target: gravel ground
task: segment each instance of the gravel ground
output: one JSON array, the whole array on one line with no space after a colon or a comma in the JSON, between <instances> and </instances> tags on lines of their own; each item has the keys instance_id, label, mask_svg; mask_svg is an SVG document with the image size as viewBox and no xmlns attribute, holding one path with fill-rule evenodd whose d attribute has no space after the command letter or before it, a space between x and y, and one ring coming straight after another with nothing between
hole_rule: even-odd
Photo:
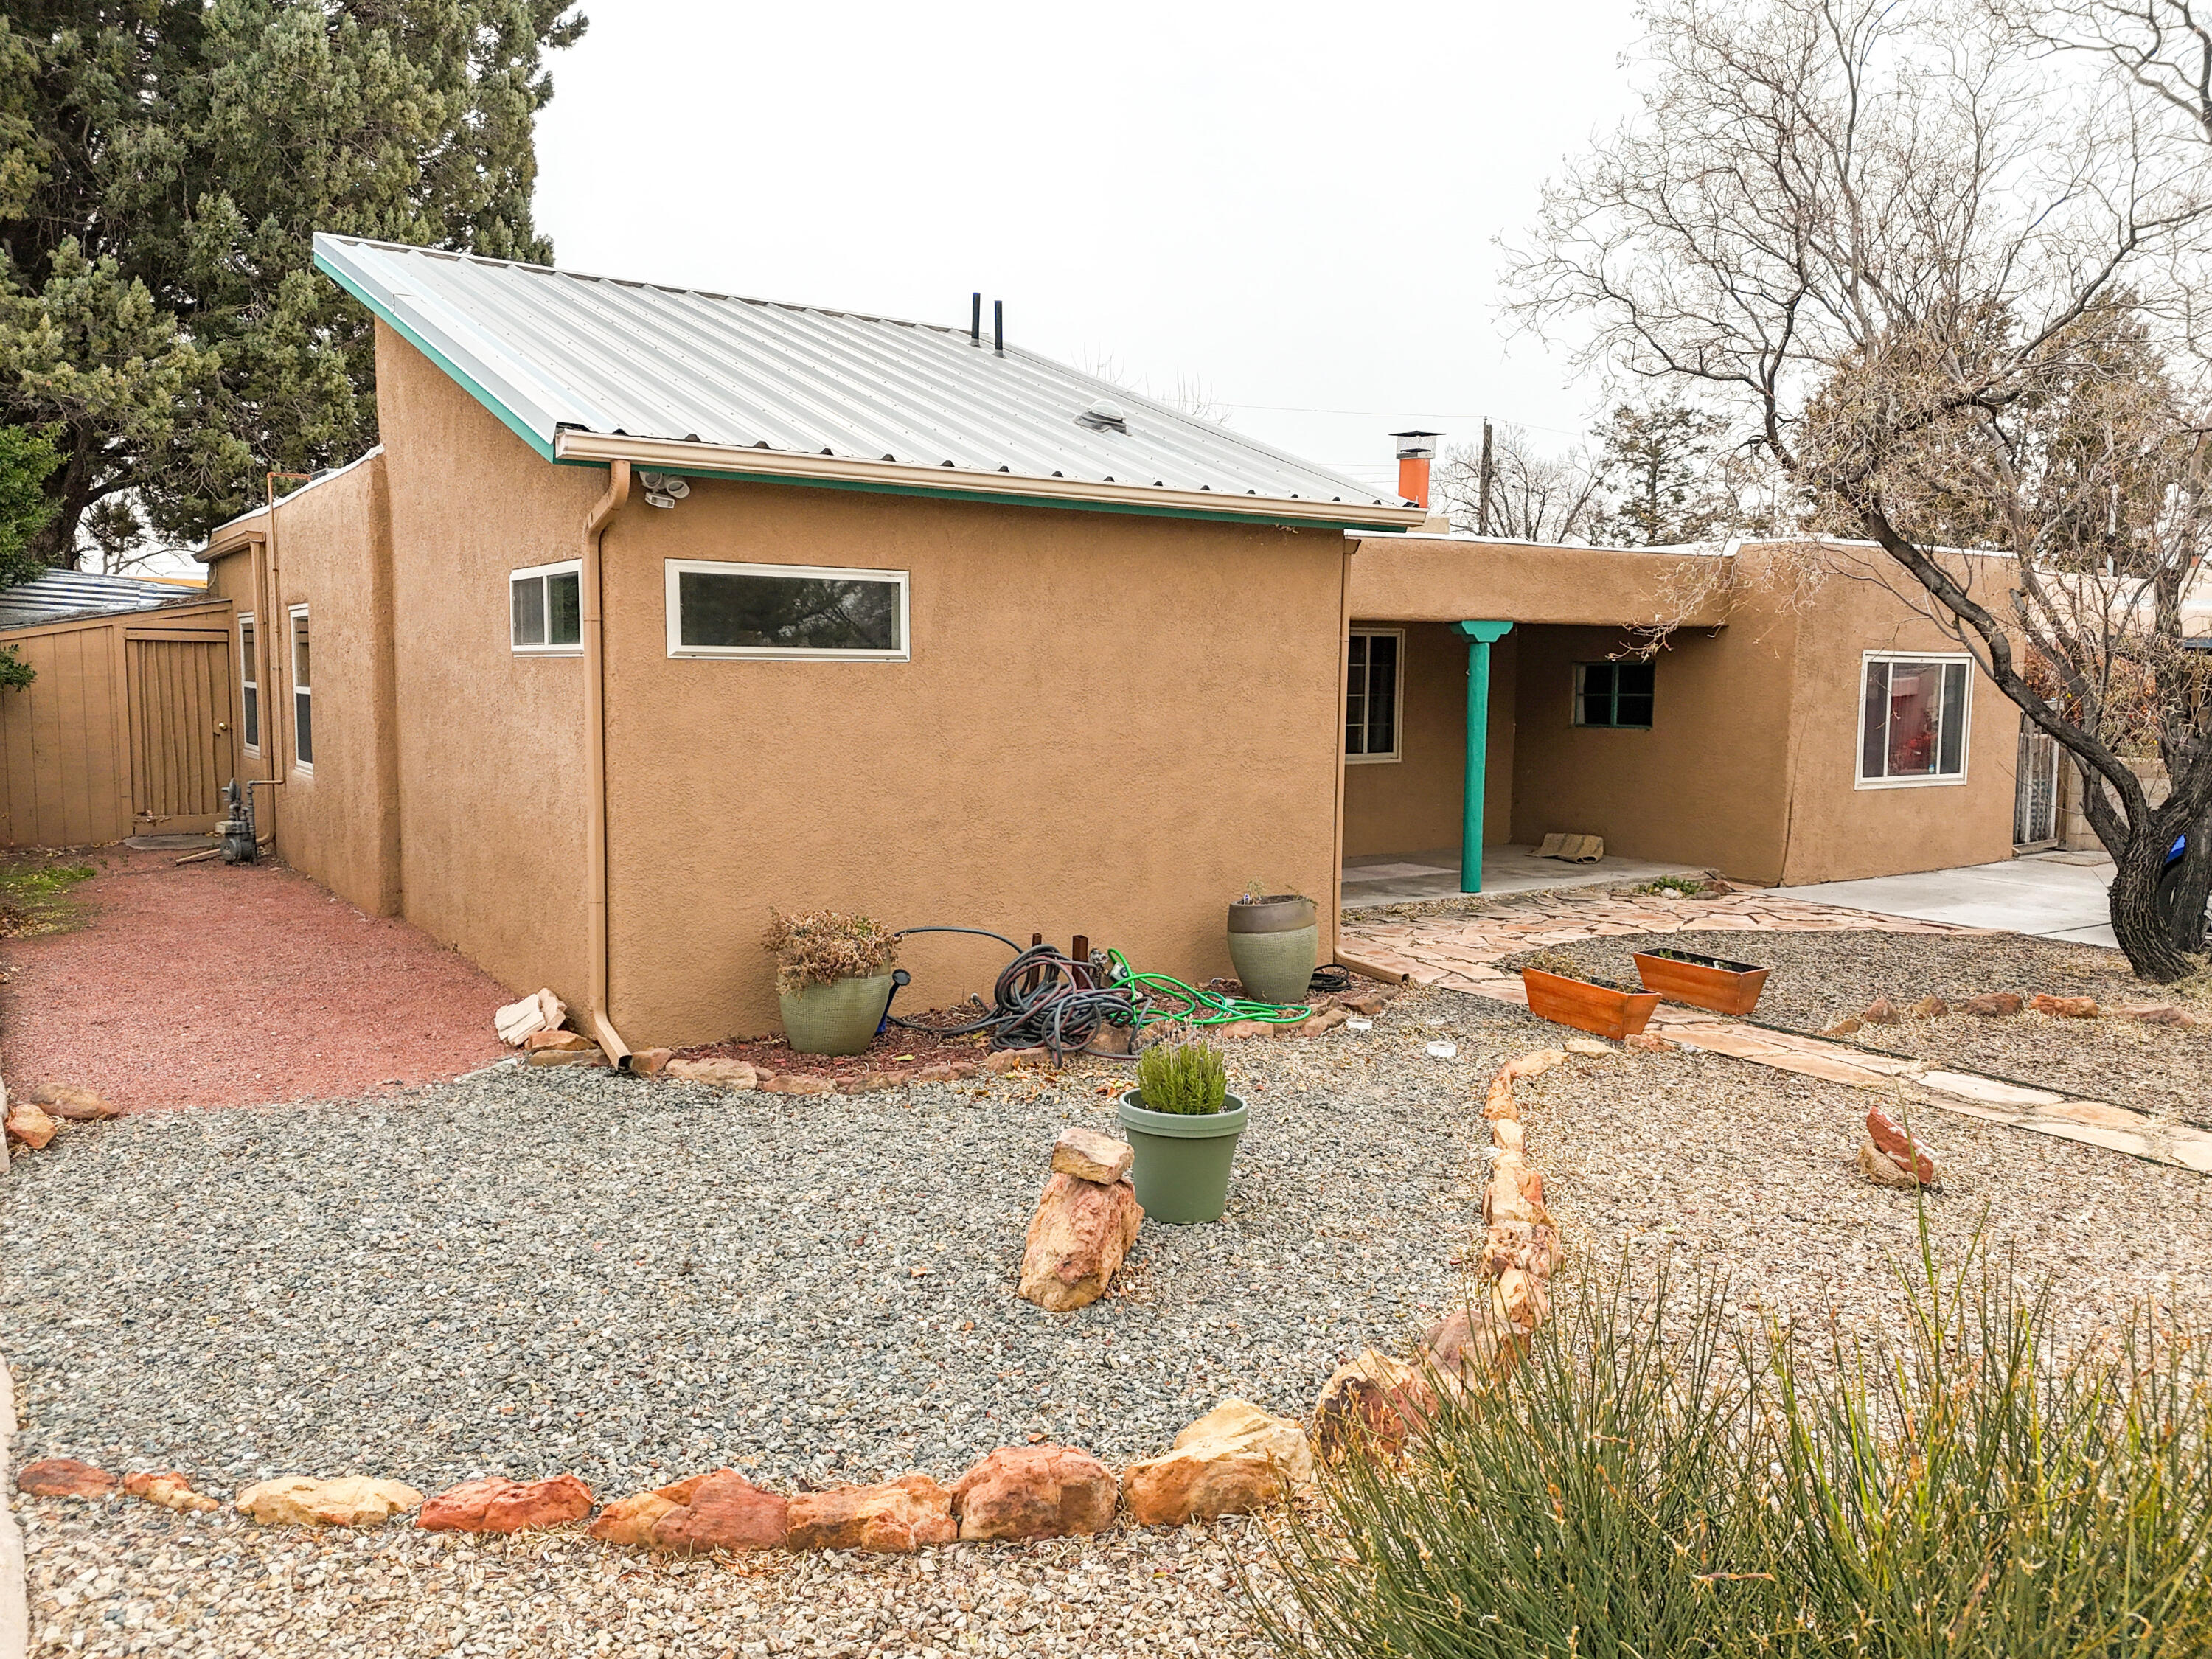
<instances>
[{"instance_id":1,"label":"gravel ground","mask_svg":"<svg viewBox=\"0 0 2212 1659\"><path fill-rule=\"evenodd\" d=\"M599 1545L571 1531L478 1541L400 1528L357 1534L262 1528L234 1515L183 1518L141 1503L22 1499L39 1656L344 1654L350 1659L418 1655L526 1656L607 1654L644 1659L763 1654L923 1656L1079 1653L1090 1659L1190 1656L1256 1659L1269 1650L1252 1630L1236 1586L1236 1559L1265 1571L1255 1526L1241 1521L1165 1534L1120 1532L1026 1547L961 1547L903 1558L828 1555L670 1561Z\"/></svg>"},{"instance_id":2,"label":"gravel ground","mask_svg":"<svg viewBox=\"0 0 2212 1659\"><path fill-rule=\"evenodd\" d=\"M88 915L63 932L0 940L0 1041L12 1090L58 1082L88 1087L129 1111L359 1095L380 1087L452 1078L501 1055L490 1015L510 994L465 958L398 919L369 917L301 875L276 864L174 866L175 854L107 847L82 855L100 873L70 890Z\"/></svg>"},{"instance_id":3,"label":"gravel ground","mask_svg":"<svg viewBox=\"0 0 2212 1659\"><path fill-rule=\"evenodd\" d=\"M2014 934L1953 936L1856 933L1771 933L1712 932L1610 938L1554 947L1583 969L1636 983L1632 951L1670 947L1767 966L1772 970L1754 1017L1758 1021L1814 1033L1886 996L1901 1009L1930 992L1952 1000L1994 991L2091 996L2105 1006L2173 1000L2172 991L2136 978L2118 951ZM2148 1027L2129 1020L2064 1020L2031 1013L2001 1020L1966 1016L1865 1026L1848 1040L1855 1043L2212 1126L2212 1024L2196 1029ZM2212 1004L2189 1002L2198 1017L2212 1023ZM1528 957L1509 957L1503 965L1517 969Z\"/></svg>"},{"instance_id":4,"label":"gravel ground","mask_svg":"<svg viewBox=\"0 0 2212 1659\"><path fill-rule=\"evenodd\" d=\"M1043 1434L1121 1461L1152 1453L1229 1392L1287 1413L1303 1412L1340 1356L1397 1339L1452 1295L1455 1254L1480 1226L1464 1093L1483 1061L1430 1060L1424 1015L1388 1014L1368 1036L1239 1044L1230 1066L1255 1106L1224 1223L1144 1230L1115 1296L1071 1316L1051 1316L1011 1294L1051 1140L1069 1121L1109 1127L1118 1073L1095 1060L1046 1082L1023 1074L849 1098L737 1094L582 1069L504 1070L376 1101L76 1125L0 1186L1 1284L27 1425L16 1453L184 1468L219 1492L275 1473L375 1473L432 1491L486 1472L529 1479L571 1467L607 1497L726 1462L781 1484L868 1480L918 1467L948 1480L988 1449Z\"/></svg>"}]
</instances>

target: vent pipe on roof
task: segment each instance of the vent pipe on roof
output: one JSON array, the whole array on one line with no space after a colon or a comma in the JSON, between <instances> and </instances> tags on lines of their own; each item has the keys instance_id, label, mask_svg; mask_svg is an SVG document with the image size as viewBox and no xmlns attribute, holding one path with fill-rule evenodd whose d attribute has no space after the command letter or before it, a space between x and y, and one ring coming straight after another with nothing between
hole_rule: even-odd
<instances>
[{"instance_id":1,"label":"vent pipe on roof","mask_svg":"<svg viewBox=\"0 0 2212 1659\"><path fill-rule=\"evenodd\" d=\"M971 295L971 344L980 348L981 337L981 295L978 290Z\"/></svg>"},{"instance_id":2,"label":"vent pipe on roof","mask_svg":"<svg viewBox=\"0 0 2212 1659\"><path fill-rule=\"evenodd\" d=\"M1004 356L1004 301L994 301L994 354Z\"/></svg>"}]
</instances>

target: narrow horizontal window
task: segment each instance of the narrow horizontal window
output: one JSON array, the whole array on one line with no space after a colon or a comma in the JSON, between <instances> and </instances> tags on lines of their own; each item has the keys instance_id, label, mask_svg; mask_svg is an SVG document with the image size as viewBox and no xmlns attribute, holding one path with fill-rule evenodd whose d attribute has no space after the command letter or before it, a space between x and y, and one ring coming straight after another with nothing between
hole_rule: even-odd
<instances>
[{"instance_id":1,"label":"narrow horizontal window","mask_svg":"<svg viewBox=\"0 0 2212 1659\"><path fill-rule=\"evenodd\" d=\"M574 654L580 649L580 567L577 562L515 570L510 577L511 648L521 653Z\"/></svg>"},{"instance_id":2,"label":"narrow horizontal window","mask_svg":"<svg viewBox=\"0 0 2212 1659\"><path fill-rule=\"evenodd\" d=\"M666 564L668 646L670 655L900 660L908 657L908 576L901 571L670 561Z\"/></svg>"},{"instance_id":3,"label":"narrow horizontal window","mask_svg":"<svg viewBox=\"0 0 2212 1659\"><path fill-rule=\"evenodd\" d=\"M1921 658L1870 654L1863 659L1860 714L1858 782L1863 786L1960 782L1965 779L1971 684L1970 659L1963 656Z\"/></svg>"}]
</instances>

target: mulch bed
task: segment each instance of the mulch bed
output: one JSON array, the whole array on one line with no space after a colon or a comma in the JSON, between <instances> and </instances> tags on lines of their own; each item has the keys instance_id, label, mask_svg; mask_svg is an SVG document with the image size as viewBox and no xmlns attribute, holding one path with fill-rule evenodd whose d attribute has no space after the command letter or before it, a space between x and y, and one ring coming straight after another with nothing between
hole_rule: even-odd
<instances>
[{"instance_id":1,"label":"mulch bed","mask_svg":"<svg viewBox=\"0 0 2212 1659\"><path fill-rule=\"evenodd\" d=\"M1926 935L1875 933L1746 933L1732 931L1620 937L1551 947L1581 968L1633 980L1632 951L1656 948L1703 951L1771 969L1755 1021L1814 1033L1885 997L1901 1010L1930 993L1953 1002L1993 991L2093 997L2102 1007L2173 1001L2172 990L2137 979L2117 951L2015 934ZM2124 1019L2071 1020L2028 1013L2003 1019L1961 1015L1864 1026L1846 1040L1867 1047L2212 1126L2212 1004L2184 1004L2206 1024L2195 1029L2148 1026ZM1516 969L1533 952L1504 959L1500 966Z\"/></svg>"},{"instance_id":2,"label":"mulch bed","mask_svg":"<svg viewBox=\"0 0 2212 1659\"><path fill-rule=\"evenodd\" d=\"M988 1051L988 1033L946 1037L927 1030L894 1026L878 1035L864 1052L846 1057L799 1054L781 1036L727 1041L680 1050L684 1059L726 1058L740 1060L774 1073L824 1077L834 1080L855 1079L872 1072L888 1072L894 1068L980 1061Z\"/></svg>"}]
</instances>

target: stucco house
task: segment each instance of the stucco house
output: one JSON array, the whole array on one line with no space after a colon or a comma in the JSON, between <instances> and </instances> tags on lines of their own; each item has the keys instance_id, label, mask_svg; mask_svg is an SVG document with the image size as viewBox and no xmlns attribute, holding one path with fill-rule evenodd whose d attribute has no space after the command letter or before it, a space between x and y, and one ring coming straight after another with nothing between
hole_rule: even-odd
<instances>
[{"instance_id":1,"label":"stucco house","mask_svg":"<svg viewBox=\"0 0 2212 1659\"><path fill-rule=\"evenodd\" d=\"M380 449L218 530L204 549L213 595L231 604L245 757L283 856L368 910L401 914L517 988L551 984L617 1053L774 1029L772 965L757 943L769 908L854 908L900 927L944 921L1114 943L1136 963L1200 979L1224 970L1224 904L1249 879L1336 898L1346 857L1456 847L1470 810L1495 844L1589 830L1620 851L1790 882L2001 858L2011 845L2014 721L1936 632L1893 597L1858 583L1812 615L1765 599L1776 549L1639 551L1519 546L1442 534L1425 510L1001 342L981 321L948 329L321 235L316 264L376 315ZM920 940L906 957L924 1004L987 987L997 961L958 941ZM1675 624L1656 662L1624 659L1630 629Z\"/></svg>"}]
</instances>

